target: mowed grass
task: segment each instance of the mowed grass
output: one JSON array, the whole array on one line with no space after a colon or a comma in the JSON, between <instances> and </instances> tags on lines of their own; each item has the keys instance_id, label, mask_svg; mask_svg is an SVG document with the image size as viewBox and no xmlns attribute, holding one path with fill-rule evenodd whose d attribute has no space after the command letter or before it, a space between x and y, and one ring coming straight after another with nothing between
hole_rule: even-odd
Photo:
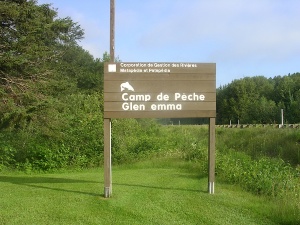
<instances>
[{"instance_id":1,"label":"mowed grass","mask_svg":"<svg viewBox=\"0 0 300 225\"><path fill-rule=\"evenodd\" d=\"M8 173L0 175L0 224L108 224L231 224L277 224L272 215L276 204L243 191L233 186L223 184L216 182L215 195L208 195L207 190L207 177L200 176L196 166L188 163L176 160L158 160L157 162L151 161L136 164L129 166L113 166L113 196L109 199L103 198L103 169L93 169L77 172L63 172L51 174L36 174L32 175Z\"/></svg>"}]
</instances>

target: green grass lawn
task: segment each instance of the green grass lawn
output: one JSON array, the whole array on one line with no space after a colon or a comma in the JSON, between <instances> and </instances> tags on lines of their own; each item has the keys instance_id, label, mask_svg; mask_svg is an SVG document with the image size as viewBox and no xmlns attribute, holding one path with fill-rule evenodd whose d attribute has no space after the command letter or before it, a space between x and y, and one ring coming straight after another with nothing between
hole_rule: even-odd
<instances>
[{"instance_id":1,"label":"green grass lawn","mask_svg":"<svg viewBox=\"0 0 300 225\"><path fill-rule=\"evenodd\" d=\"M215 195L208 195L207 190L207 177L200 177L195 169L191 168L188 163L168 160L165 162L146 162L128 166L113 166L113 196L109 199L103 198L103 169L94 169L77 172L63 172L51 174L37 174L31 175L12 173L0 174L0 224L90 224L204 224L256 224L277 224L273 216L275 204L264 199L243 191L233 186L226 185L216 182Z\"/></svg>"}]
</instances>

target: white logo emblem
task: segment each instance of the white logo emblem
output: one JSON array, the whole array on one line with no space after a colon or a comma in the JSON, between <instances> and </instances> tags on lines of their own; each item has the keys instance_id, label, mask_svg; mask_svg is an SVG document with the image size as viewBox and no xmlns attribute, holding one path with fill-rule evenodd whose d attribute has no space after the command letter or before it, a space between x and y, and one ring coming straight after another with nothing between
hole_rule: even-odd
<instances>
[{"instance_id":1,"label":"white logo emblem","mask_svg":"<svg viewBox=\"0 0 300 225\"><path fill-rule=\"evenodd\" d=\"M108 72L116 72L116 64L109 64L108 67Z\"/></svg>"},{"instance_id":2,"label":"white logo emblem","mask_svg":"<svg viewBox=\"0 0 300 225\"><path fill-rule=\"evenodd\" d=\"M125 82L120 85L121 91L122 92L126 89L130 91L134 91L134 88L128 83L130 82Z\"/></svg>"}]
</instances>

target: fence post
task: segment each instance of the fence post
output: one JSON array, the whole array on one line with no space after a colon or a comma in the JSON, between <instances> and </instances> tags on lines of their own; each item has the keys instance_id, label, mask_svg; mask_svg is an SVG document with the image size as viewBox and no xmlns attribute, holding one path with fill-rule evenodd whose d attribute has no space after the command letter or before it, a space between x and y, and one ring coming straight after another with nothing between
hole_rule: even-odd
<instances>
[{"instance_id":1,"label":"fence post","mask_svg":"<svg viewBox=\"0 0 300 225\"><path fill-rule=\"evenodd\" d=\"M209 125L209 143L208 164L208 170L209 174L208 179L208 190L209 194L214 194L215 175L215 118L210 118Z\"/></svg>"}]
</instances>

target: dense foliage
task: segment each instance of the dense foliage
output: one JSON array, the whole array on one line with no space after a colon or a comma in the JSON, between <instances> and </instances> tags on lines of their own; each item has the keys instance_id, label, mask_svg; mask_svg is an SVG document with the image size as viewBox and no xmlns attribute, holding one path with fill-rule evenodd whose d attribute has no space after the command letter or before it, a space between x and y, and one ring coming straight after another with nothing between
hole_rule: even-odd
<instances>
[{"instance_id":1,"label":"dense foliage","mask_svg":"<svg viewBox=\"0 0 300 225\"><path fill-rule=\"evenodd\" d=\"M300 123L300 73L296 73L282 77L278 76L269 79L262 76L251 77L247 77L237 80L235 80L229 84L217 89L217 123L222 124L229 124L231 120L232 123L253 124L258 123L260 124L281 123L281 109L284 109L284 123Z\"/></svg>"},{"instance_id":2,"label":"dense foliage","mask_svg":"<svg viewBox=\"0 0 300 225\"><path fill-rule=\"evenodd\" d=\"M105 53L102 59L95 59L76 42L83 38L84 33L80 26L69 18L58 18L56 10L49 5L37 5L37 1L30 0L26 1L0 0L0 30L1 34L0 45L0 138L0 156L1 164L27 170L36 169L46 170L64 167L69 165L82 166L91 165L100 161L102 144L102 92L103 62L109 57Z\"/></svg>"}]
</instances>

